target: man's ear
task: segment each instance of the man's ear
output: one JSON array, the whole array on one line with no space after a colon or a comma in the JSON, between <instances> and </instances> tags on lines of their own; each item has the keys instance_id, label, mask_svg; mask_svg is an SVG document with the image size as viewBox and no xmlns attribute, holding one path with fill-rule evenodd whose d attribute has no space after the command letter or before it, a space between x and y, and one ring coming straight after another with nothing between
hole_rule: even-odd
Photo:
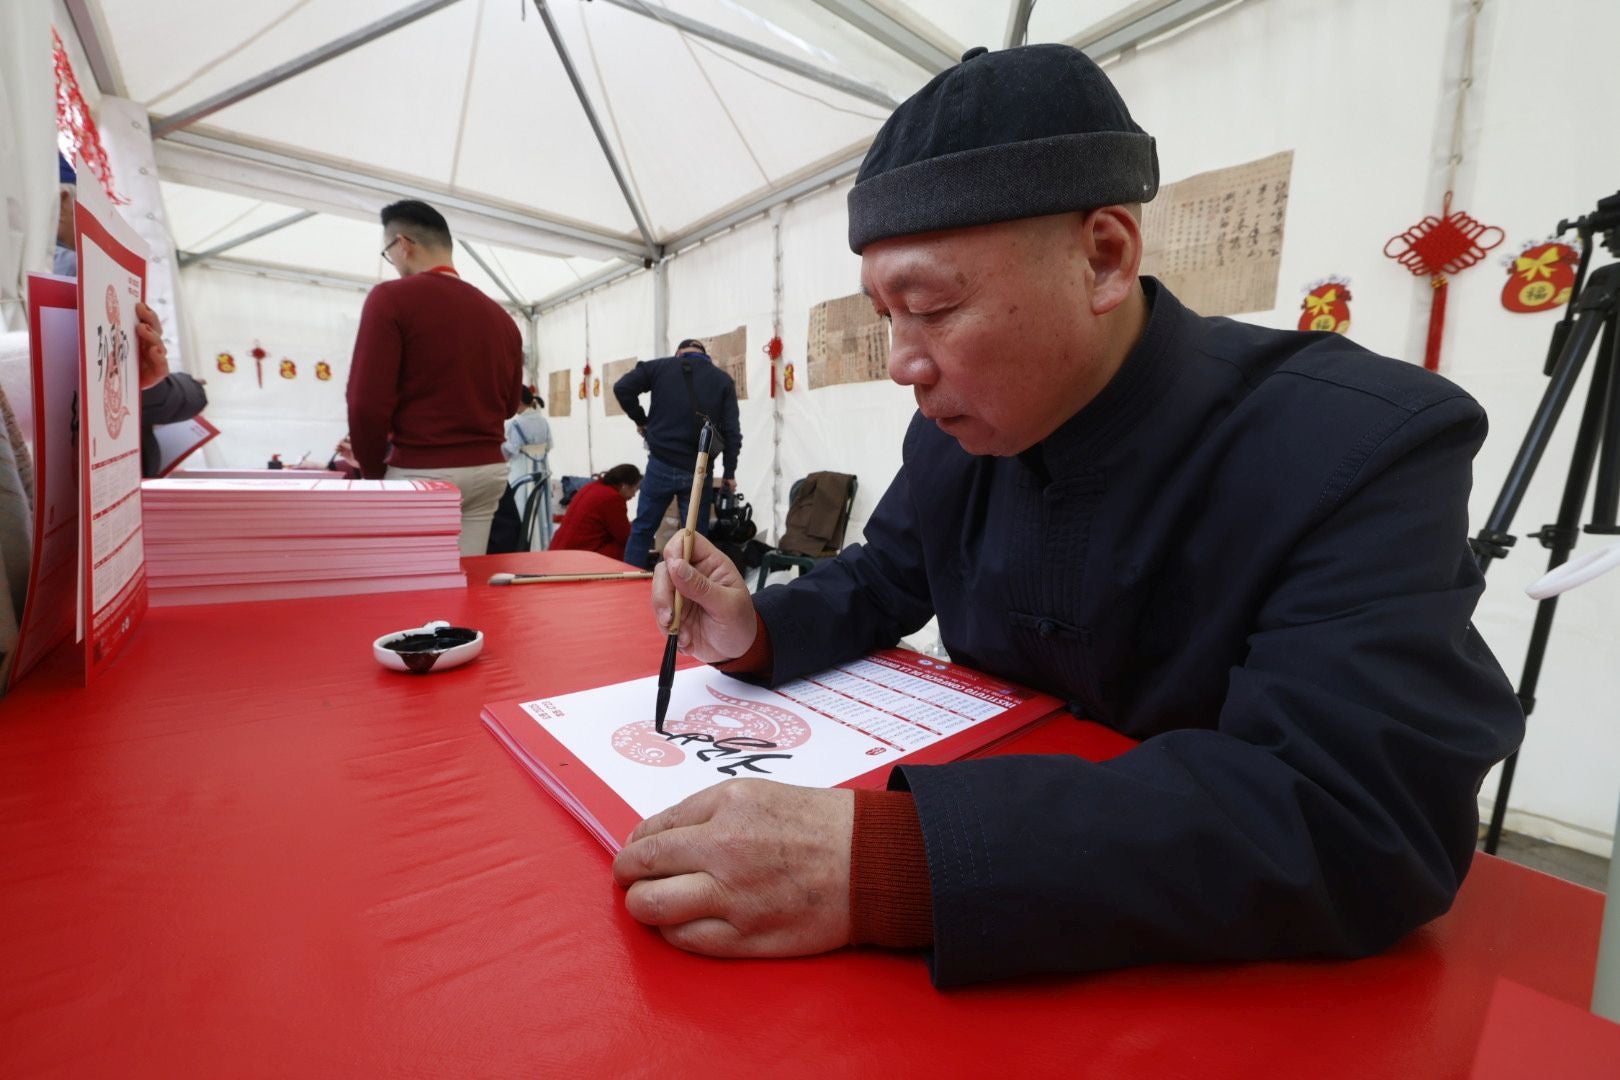
<instances>
[{"instance_id":1,"label":"man's ear","mask_svg":"<svg viewBox=\"0 0 1620 1080\"><path fill-rule=\"evenodd\" d=\"M1091 309L1097 315L1107 314L1123 303L1136 289L1143 250L1143 242L1139 223L1126 207L1117 205L1097 209L1084 214L1078 225L1081 243L1090 267L1092 280Z\"/></svg>"}]
</instances>

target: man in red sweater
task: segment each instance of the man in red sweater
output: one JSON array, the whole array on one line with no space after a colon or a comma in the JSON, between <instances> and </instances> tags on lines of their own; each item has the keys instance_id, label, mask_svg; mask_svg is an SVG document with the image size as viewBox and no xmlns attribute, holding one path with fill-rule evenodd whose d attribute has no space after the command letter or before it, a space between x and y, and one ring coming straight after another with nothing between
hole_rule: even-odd
<instances>
[{"instance_id":1,"label":"man in red sweater","mask_svg":"<svg viewBox=\"0 0 1620 1080\"><path fill-rule=\"evenodd\" d=\"M381 283L367 296L355 344L347 390L350 441L363 478L436 479L452 481L461 491L462 526L459 543L462 555L485 553L492 516L506 485L507 467L501 450L505 422L521 406L522 340L513 318L477 288L461 280L453 265L451 232L443 216L424 202L408 200L391 204L380 213L385 235L382 256L401 274L398 281Z\"/></svg>"},{"instance_id":2,"label":"man in red sweater","mask_svg":"<svg viewBox=\"0 0 1620 1080\"><path fill-rule=\"evenodd\" d=\"M632 529L625 506L640 488L642 475L634 464L621 464L607 471L596 481L579 490L571 501L563 521L552 538L549 550L583 550L597 552L624 561L626 542Z\"/></svg>"}]
</instances>

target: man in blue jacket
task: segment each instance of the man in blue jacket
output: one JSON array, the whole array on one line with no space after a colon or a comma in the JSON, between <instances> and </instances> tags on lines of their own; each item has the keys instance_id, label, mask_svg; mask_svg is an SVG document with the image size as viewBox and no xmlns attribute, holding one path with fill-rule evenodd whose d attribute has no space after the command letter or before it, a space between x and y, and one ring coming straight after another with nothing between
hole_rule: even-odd
<instances>
[{"instance_id":1,"label":"man in blue jacket","mask_svg":"<svg viewBox=\"0 0 1620 1080\"><path fill-rule=\"evenodd\" d=\"M893 329L889 373L917 398L900 469L857 544L794 583L749 597L731 566L700 540L689 564L671 543L655 580L654 613L667 626L672 587L691 599L679 638L688 653L773 684L895 642L934 615L954 660L1059 694L1074 712L1141 740L1136 749L1100 765L1067 756L1012 756L895 771L888 792L828 791L741 780L709 789L643 822L614 863L629 911L682 948L719 955L794 955L861 943L930 948L934 980L942 986L1037 971L1082 971L1149 962L1371 954L1448 908L1471 861L1481 778L1520 742L1524 719L1509 683L1469 621L1483 582L1466 542L1471 460L1486 434L1482 409L1458 387L1415 366L1375 356L1339 336L1273 330L1189 312L1161 283L1140 276L1139 206L1158 189L1156 152L1100 69L1075 49L1045 44L990 54L975 49L901 106L878 134L849 197L851 247L862 256L863 286Z\"/></svg>"},{"instance_id":2,"label":"man in blue jacket","mask_svg":"<svg viewBox=\"0 0 1620 1080\"><path fill-rule=\"evenodd\" d=\"M713 420L723 443L723 485L734 491L736 466L742 440L734 380L710 360L703 342L688 338L680 343L675 356L639 363L616 382L612 390L624 411L646 440L649 456L632 530L625 549L625 561L644 569L651 563L654 537L672 498L677 500L681 521L685 521L697 455L698 436L703 419ZM705 481L698 516L698 532L707 536L713 484ZM651 415L640 406L640 395L651 393Z\"/></svg>"}]
</instances>

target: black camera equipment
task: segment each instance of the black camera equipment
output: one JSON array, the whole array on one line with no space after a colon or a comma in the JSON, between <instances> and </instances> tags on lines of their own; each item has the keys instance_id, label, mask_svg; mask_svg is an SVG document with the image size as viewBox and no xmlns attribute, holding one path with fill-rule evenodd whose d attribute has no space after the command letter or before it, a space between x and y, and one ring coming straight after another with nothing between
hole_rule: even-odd
<instances>
[{"instance_id":1,"label":"black camera equipment","mask_svg":"<svg viewBox=\"0 0 1620 1080\"><path fill-rule=\"evenodd\" d=\"M1487 522L1470 544L1483 571L1494 558L1505 557L1517 539L1508 530L1594 343L1601 342L1570 463L1557 520L1528 535L1550 550L1548 571L1566 562L1581 532L1579 522L1596 465L1592 518L1584 530L1592 534L1620 534L1616 521L1620 497L1620 364L1617 316L1620 312L1620 263L1608 263L1586 276L1597 238L1612 255L1620 256L1620 194L1600 199L1593 214L1559 222L1558 234L1576 229L1583 244L1570 302L1553 333L1544 369L1550 380ZM1517 693L1527 718L1532 713L1543 659L1557 606L1557 596L1540 600ZM1516 751L1504 764L1484 850L1496 852L1518 756Z\"/></svg>"}]
</instances>

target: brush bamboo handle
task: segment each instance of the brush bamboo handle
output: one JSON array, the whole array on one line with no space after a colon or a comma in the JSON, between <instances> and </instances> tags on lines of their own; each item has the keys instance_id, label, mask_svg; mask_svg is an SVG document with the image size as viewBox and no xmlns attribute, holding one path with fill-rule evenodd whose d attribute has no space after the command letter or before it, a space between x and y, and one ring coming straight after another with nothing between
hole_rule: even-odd
<instances>
[{"instance_id":1,"label":"brush bamboo handle","mask_svg":"<svg viewBox=\"0 0 1620 1080\"><path fill-rule=\"evenodd\" d=\"M687 511L683 541L683 558L690 564L693 554L697 520L701 504L702 486L708 481L710 453L701 451L697 457ZM683 615L684 597L677 589L674 595L672 619L668 633L673 636L679 632Z\"/></svg>"},{"instance_id":2,"label":"brush bamboo handle","mask_svg":"<svg viewBox=\"0 0 1620 1080\"><path fill-rule=\"evenodd\" d=\"M619 573L546 574L536 575L513 575L511 584L518 584L588 581L648 579L654 575L649 571L628 571Z\"/></svg>"}]
</instances>

